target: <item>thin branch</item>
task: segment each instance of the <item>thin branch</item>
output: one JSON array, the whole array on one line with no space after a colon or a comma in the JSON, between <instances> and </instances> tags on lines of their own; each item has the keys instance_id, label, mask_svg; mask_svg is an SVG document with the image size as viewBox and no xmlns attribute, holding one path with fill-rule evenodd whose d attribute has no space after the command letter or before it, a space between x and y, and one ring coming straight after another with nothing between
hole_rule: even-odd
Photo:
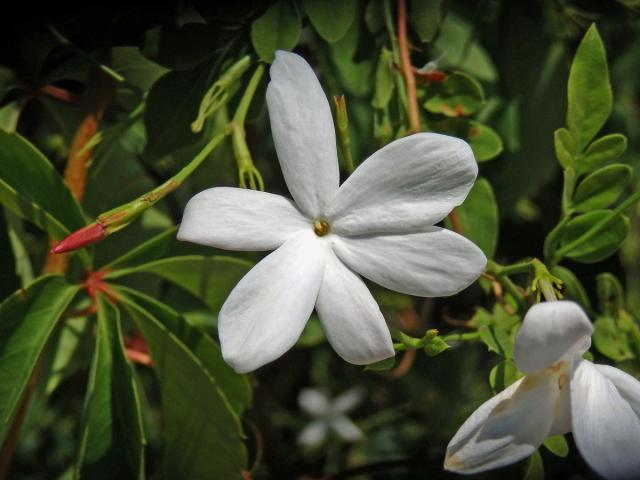
<instances>
[{"instance_id":1,"label":"thin branch","mask_svg":"<svg viewBox=\"0 0 640 480\"><path fill-rule=\"evenodd\" d=\"M402 73L405 79L408 96L408 112L409 129L411 133L417 133L421 131L414 73L410 58L407 34L406 0L398 0L398 36Z\"/></svg>"}]
</instances>

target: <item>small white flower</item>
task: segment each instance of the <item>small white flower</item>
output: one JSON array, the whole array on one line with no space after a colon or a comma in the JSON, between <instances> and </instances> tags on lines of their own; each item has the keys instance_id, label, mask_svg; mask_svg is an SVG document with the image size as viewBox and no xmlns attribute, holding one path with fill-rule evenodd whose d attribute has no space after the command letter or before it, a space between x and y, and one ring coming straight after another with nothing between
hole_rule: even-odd
<instances>
[{"instance_id":1,"label":"small white flower","mask_svg":"<svg viewBox=\"0 0 640 480\"><path fill-rule=\"evenodd\" d=\"M354 364L368 364L394 355L391 337L380 309L358 274L392 290L419 296L442 296L455 294L473 282L483 270L487 259L473 243L451 231L433 226L464 200L477 175L477 166L470 147L461 139L432 133L421 133L397 140L373 154L340 186L335 134L329 104L312 69L299 55L277 51L266 96L275 146L287 186L295 201L269 193L233 188L213 188L197 194L187 204L177 238L229 250L276 250L261 261L237 284L220 311L218 327L224 359L238 372L249 372L279 357L295 344L315 306L329 342L341 357Z\"/></svg>"},{"instance_id":2,"label":"small white flower","mask_svg":"<svg viewBox=\"0 0 640 480\"><path fill-rule=\"evenodd\" d=\"M327 438L331 429L341 439L347 442L356 442L364 437L362 431L345 415L358 405L364 399L364 391L360 388L356 387L345 392L331 401L321 392L315 389L308 388L301 391L298 397L298 401L300 408L312 417L312 421L304 428L298 437L298 442L302 445L310 447L322 444Z\"/></svg>"},{"instance_id":3,"label":"small white flower","mask_svg":"<svg viewBox=\"0 0 640 480\"><path fill-rule=\"evenodd\" d=\"M579 306L571 301L554 301L535 305L528 311L515 342L514 359L519 369L528 374L479 407L462 426L448 445L445 463L445 469L469 474L504 466L525 458L532 454L548 436L572 432L578 448L585 460L599 475L609 479L632 479L640 477L640 381L614 367L594 364L581 356L590 346L590 337L593 331L592 324Z\"/></svg>"}]
</instances>

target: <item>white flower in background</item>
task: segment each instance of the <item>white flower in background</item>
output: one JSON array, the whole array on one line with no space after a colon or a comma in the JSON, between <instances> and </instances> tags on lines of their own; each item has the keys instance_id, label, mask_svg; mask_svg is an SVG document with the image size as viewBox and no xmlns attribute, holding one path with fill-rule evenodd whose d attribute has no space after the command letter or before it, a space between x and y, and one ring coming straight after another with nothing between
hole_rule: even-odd
<instances>
[{"instance_id":1,"label":"white flower in background","mask_svg":"<svg viewBox=\"0 0 640 480\"><path fill-rule=\"evenodd\" d=\"M474 473L507 465L530 456L548 436L572 432L578 448L587 463L601 476L612 479L640 479L640 381L614 367L594 364L581 356L589 349L593 326L583 311L576 303L568 301L555 301L535 305L527 313L515 342L514 359L519 369L528 374L479 407L462 426L448 445L445 463L445 469L462 473Z\"/></svg>"},{"instance_id":2,"label":"white flower in background","mask_svg":"<svg viewBox=\"0 0 640 480\"><path fill-rule=\"evenodd\" d=\"M177 238L228 250L275 251L263 259L237 284L220 311L218 323L223 357L239 373L249 372L279 357L296 343L315 305L327 339L340 356L354 364L368 364L395 355L390 334L379 308L359 274L387 288L411 295L432 297L456 294L475 280L483 270L487 259L475 244L451 231L433 226L464 200L478 173L470 146L460 139L427 132L396 140L370 156L340 187L335 135L330 106L315 75L306 61L296 54L277 51L266 96L275 146L287 186L295 201L269 193L233 188L213 188L199 193L188 202Z\"/></svg>"},{"instance_id":3,"label":"white flower in background","mask_svg":"<svg viewBox=\"0 0 640 480\"><path fill-rule=\"evenodd\" d=\"M360 388L356 387L345 392L331 401L321 392L315 389L308 388L301 391L298 397L298 402L301 409L312 417L312 421L304 428L298 437L298 442L302 445L309 447L323 444L332 430L339 438L347 442L356 442L364 437L362 432L346 415L364 400L364 391Z\"/></svg>"}]
</instances>

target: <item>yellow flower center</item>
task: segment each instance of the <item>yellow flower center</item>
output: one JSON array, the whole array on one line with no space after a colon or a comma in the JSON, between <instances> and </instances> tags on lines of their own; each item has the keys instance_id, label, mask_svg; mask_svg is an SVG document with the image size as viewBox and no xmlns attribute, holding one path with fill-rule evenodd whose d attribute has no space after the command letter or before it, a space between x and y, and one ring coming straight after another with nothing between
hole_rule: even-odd
<instances>
[{"instance_id":1,"label":"yellow flower center","mask_svg":"<svg viewBox=\"0 0 640 480\"><path fill-rule=\"evenodd\" d=\"M313 228L314 232L316 235L321 237L327 235L330 229L330 227L329 223L325 220L316 219L313 224Z\"/></svg>"}]
</instances>

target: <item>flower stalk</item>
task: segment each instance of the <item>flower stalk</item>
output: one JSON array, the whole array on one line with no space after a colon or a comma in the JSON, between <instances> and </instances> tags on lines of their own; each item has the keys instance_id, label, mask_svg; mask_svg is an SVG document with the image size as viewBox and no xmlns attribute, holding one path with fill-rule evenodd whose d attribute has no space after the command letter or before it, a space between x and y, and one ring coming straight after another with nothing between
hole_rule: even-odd
<instances>
[{"instance_id":1,"label":"flower stalk","mask_svg":"<svg viewBox=\"0 0 640 480\"><path fill-rule=\"evenodd\" d=\"M349 124L348 114L344 95L333 96L334 103L336 108L336 123L339 142L339 146L347 173L350 175L355 169L350 147Z\"/></svg>"}]
</instances>

